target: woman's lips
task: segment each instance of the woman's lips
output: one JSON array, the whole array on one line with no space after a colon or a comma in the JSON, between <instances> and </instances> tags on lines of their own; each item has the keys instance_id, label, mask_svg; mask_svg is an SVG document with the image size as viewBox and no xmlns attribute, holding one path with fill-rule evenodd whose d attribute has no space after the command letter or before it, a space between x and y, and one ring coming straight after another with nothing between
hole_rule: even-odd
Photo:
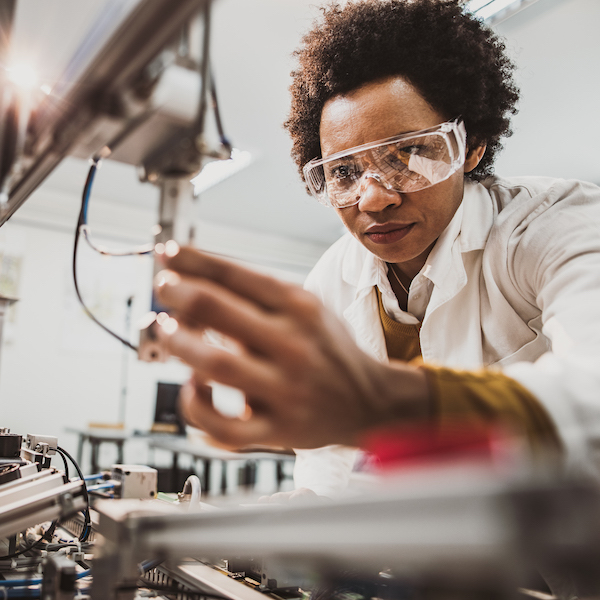
<instances>
[{"instance_id":1,"label":"woman's lips","mask_svg":"<svg viewBox=\"0 0 600 600\"><path fill-rule=\"evenodd\" d=\"M365 234L369 240L376 244L388 244L396 242L404 238L413 228L414 224L408 225L387 226L379 228L373 228L365 232Z\"/></svg>"}]
</instances>

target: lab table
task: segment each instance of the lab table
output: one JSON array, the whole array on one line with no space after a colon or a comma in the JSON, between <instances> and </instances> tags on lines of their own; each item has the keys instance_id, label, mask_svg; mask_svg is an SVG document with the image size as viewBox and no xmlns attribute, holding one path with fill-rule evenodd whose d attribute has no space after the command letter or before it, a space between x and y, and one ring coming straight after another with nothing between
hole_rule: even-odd
<instances>
[{"instance_id":1,"label":"lab table","mask_svg":"<svg viewBox=\"0 0 600 600\"><path fill-rule=\"evenodd\" d=\"M99 456L99 452L101 444L106 443L112 444L116 446L117 454L117 460L116 462L120 464L124 462L124 445L126 441L134 437L133 432L124 429L104 428L83 428L67 427L66 432L78 434L77 462L81 469L85 471L82 463L83 459L83 452L86 442L90 444L90 473L96 473L100 471Z\"/></svg>"},{"instance_id":2,"label":"lab table","mask_svg":"<svg viewBox=\"0 0 600 600\"><path fill-rule=\"evenodd\" d=\"M221 469L220 485L219 486L221 494L227 493L227 464L231 461L242 461L242 473L241 485L249 489L253 488L256 482L257 466L258 462L264 460L274 461L276 472L276 481L278 490L286 476L284 466L286 462L292 462L296 459L293 451L263 449L239 452L233 452L217 448L208 444L200 439L151 437L147 440L148 448L166 451L172 455L171 475L172 483L176 481L179 469L179 455L186 455L191 457L194 462L201 461L202 467L201 482L203 493L208 493L210 488L212 469L215 462L220 463Z\"/></svg>"}]
</instances>

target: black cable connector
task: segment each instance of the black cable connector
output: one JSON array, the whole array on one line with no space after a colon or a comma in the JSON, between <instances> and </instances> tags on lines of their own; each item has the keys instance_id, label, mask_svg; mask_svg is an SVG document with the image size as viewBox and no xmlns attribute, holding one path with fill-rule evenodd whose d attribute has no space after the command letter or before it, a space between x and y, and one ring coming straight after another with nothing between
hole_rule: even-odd
<instances>
[{"instance_id":1,"label":"black cable connector","mask_svg":"<svg viewBox=\"0 0 600 600\"><path fill-rule=\"evenodd\" d=\"M84 528L79 538L79 542L86 542L91 531L91 521L89 497L83 474L78 464L72 456L67 451L60 447L57 447L57 452L70 460L82 482L83 486L83 494L86 504L86 508L84 511Z\"/></svg>"}]
</instances>

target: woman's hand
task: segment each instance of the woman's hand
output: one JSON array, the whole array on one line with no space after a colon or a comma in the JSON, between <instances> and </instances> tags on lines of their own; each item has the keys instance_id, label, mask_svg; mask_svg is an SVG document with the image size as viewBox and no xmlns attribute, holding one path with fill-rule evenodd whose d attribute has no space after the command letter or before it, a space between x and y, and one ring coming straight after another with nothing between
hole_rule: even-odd
<instances>
[{"instance_id":1,"label":"woman's hand","mask_svg":"<svg viewBox=\"0 0 600 600\"><path fill-rule=\"evenodd\" d=\"M159 302L169 308L171 318L164 322L158 336L171 354L179 357L193 368L192 382L182 390L181 408L190 424L204 430L219 443L237 448L253 444L306 448L336 443L355 445L364 430L395 418L410 422L425 418L429 412L425 375L420 370L401 363L392 366L380 364L359 349L340 320L312 294L295 285L252 271L237 264L187 248L180 249L172 244L163 256L166 269L156 276L156 292ZM226 417L216 410L203 387L212 380L239 389L246 395L247 411L239 418ZM230 340L231 351L208 343L204 334L207 329L215 330Z\"/></svg>"}]
</instances>

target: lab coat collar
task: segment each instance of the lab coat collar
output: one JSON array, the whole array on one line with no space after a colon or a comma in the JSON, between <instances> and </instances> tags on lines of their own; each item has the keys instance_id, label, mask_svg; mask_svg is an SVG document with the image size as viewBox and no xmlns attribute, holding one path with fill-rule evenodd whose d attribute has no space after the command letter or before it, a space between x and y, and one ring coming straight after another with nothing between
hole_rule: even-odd
<instances>
[{"instance_id":1,"label":"lab coat collar","mask_svg":"<svg viewBox=\"0 0 600 600\"><path fill-rule=\"evenodd\" d=\"M484 249L486 245L492 226L497 215L491 195L484 185L474 182L466 182L462 205L463 211L460 234L460 244L462 253Z\"/></svg>"},{"instance_id":2,"label":"lab coat collar","mask_svg":"<svg viewBox=\"0 0 600 600\"><path fill-rule=\"evenodd\" d=\"M349 244L342 263L342 276L343 280L356 288L356 298L360 297L364 292L364 290L368 290L379 283L380 272L384 270L384 261L378 258L367 250L355 239L353 244Z\"/></svg>"},{"instance_id":3,"label":"lab coat collar","mask_svg":"<svg viewBox=\"0 0 600 600\"><path fill-rule=\"evenodd\" d=\"M466 276L462 260L462 254L484 248L494 220L493 208L490 196L485 187L475 182L466 182L462 201L451 221L438 240L431 252L421 272L426 277L438 288L444 288L455 293L464 285Z\"/></svg>"},{"instance_id":4,"label":"lab coat collar","mask_svg":"<svg viewBox=\"0 0 600 600\"><path fill-rule=\"evenodd\" d=\"M449 284L448 277L454 280L453 288L463 283L464 273L461 257L462 253L484 249L494 220L494 207L489 193L483 185L473 182L465 182L463 200L451 221L438 240L431 252L421 272L426 277L437 287L445 287ZM384 262L368 251L356 240L354 244L349 244L342 265L342 277L344 281L355 287L357 299L385 280L387 269Z\"/></svg>"},{"instance_id":5,"label":"lab coat collar","mask_svg":"<svg viewBox=\"0 0 600 600\"><path fill-rule=\"evenodd\" d=\"M347 249L342 264L342 276L344 280L355 288L354 300L347 306L343 313L344 317L353 328L360 347L366 352L372 355L382 362L388 361L383 330L380 323L376 327L363 316L367 314L376 314L377 308L377 297L374 289L386 276L387 268L384 261L376 257L368 251L355 239L352 243L347 245Z\"/></svg>"}]
</instances>

